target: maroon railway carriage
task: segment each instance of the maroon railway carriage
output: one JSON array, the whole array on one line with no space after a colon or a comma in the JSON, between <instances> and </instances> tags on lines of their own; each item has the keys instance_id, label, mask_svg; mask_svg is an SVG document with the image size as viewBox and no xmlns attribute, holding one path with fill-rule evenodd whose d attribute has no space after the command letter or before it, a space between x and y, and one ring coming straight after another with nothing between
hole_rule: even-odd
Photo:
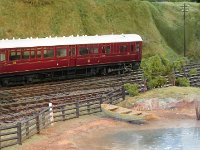
<instances>
[{"instance_id":1,"label":"maroon railway carriage","mask_svg":"<svg viewBox=\"0 0 200 150\"><path fill-rule=\"evenodd\" d=\"M123 72L127 68L133 68L139 64L141 60L142 46L142 40L140 36L135 34L124 34L120 35L109 35L95 36L59 37L37 38L5 40L0 40L0 84L5 86L10 84L27 83L38 81L38 79L62 79L69 78L76 75L88 75L105 74L113 72Z\"/></svg>"}]
</instances>

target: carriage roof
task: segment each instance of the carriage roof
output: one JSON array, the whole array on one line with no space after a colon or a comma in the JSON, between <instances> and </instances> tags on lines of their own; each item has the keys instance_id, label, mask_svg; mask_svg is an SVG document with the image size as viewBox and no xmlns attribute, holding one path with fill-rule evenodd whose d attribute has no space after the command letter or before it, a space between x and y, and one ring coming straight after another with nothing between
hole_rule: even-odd
<instances>
[{"instance_id":1,"label":"carriage roof","mask_svg":"<svg viewBox=\"0 0 200 150\"><path fill-rule=\"evenodd\" d=\"M92 44L109 43L131 42L142 41L142 39L139 35L135 34L123 34L119 35L103 35L97 36L99 35L93 36L78 36L60 37L55 37L37 38L18 39L14 39L10 40L6 39L0 40L0 49L13 48L23 48L30 47L49 46L70 45Z\"/></svg>"}]
</instances>

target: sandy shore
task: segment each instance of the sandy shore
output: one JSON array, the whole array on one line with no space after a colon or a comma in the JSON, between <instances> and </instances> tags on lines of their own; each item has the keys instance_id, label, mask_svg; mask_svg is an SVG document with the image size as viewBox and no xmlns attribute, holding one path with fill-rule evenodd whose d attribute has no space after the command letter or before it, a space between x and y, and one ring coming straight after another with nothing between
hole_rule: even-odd
<instances>
[{"instance_id":1,"label":"sandy shore","mask_svg":"<svg viewBox=\"0 0 200 150\"><path fill-rule=\"evenodd\" d=\"M132 130L144 130L162 128L170 128L193 127L200 126L200 122L196 121L194 108L190 106L185 106L179 109L169 110L155 110L151 112L157 115L160 119L149 121L143 124L134 124L121 121L106 117L103 113L99 113L92 115L85 116L75 119L56 123L43 130L40 135L36 135L27 140L20 146L14 146L7 149L14 150L84 150L84 146L93 142L92 139L96 136L100 136L104 135L108 133L114 132L125 129L127 130L131 129Z\"/></svg>"}]
</instances>

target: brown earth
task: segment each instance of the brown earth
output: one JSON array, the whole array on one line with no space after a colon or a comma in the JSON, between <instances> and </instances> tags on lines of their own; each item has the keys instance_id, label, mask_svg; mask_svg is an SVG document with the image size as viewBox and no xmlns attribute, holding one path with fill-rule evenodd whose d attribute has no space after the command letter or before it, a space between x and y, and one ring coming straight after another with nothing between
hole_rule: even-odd
<instances>
[{"instance_id":1,"label":"brown earth","mask_svg":"<svg viewBox=\"0 0 200 150\"><path fill-rule=\"evenodd\" d=\"M174 109L168 110L154 110L150 112L160 117L159 119L148 122L144 124L133 124L121 121L106 117L103 113L99 113L94 115L85 116L75 119L63 122L56 123L43 130L40 135L36 135L32 137L28 140L24 142L22 146L15 146L7 149L14 150L84 150L81 148L81 144L90 144L88 143L84 143L85 139L90 138L101 135L124 128L129 129L144 130L160 128L165 128L186 127L199 126L199 122L196 120L194 107L192 103L180 103L178 107ZM83 141L80 140L83 139Z\"/></svg>"}]
</instances>

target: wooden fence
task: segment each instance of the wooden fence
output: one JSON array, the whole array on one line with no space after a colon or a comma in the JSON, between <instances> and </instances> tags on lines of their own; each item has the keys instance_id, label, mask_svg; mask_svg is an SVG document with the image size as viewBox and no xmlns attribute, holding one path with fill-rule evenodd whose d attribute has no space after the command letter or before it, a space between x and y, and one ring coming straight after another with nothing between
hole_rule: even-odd
<instances>
[{"instance_id":1,"label":"wooden fence","mask_svg":"<svg viewBox=\"0 0 200 150\"><path fill-rule=\"evenodd\" d=\"M45 109L40 112L35 114L35 115L13 125L2 127L0 127L0 150L3 148L18 144L22 144L23 140L24 141L35 134L39 134L42 129L46 127L50 124L54 122L61 121L69 120L70 119L77 118L80 116L101 112L101 105L102 103L106 103L115 104L120 102L125 99L125 91L123 87L114 90L107 94L100 97L90 99L82 100L76 100L75 102L71 103L66 103L61 105L51 106Z\"/></svg>"},{"instance_id":2,"label":"wooden fence","mask_svg":"<svg viewBox=\"0 0 200 150\"><path fill-rule=\"evenodd\" d=\"M200 100L196 100L195 103L196 118L198 120L200 120Z\"/></svg>"}]
</instances>

